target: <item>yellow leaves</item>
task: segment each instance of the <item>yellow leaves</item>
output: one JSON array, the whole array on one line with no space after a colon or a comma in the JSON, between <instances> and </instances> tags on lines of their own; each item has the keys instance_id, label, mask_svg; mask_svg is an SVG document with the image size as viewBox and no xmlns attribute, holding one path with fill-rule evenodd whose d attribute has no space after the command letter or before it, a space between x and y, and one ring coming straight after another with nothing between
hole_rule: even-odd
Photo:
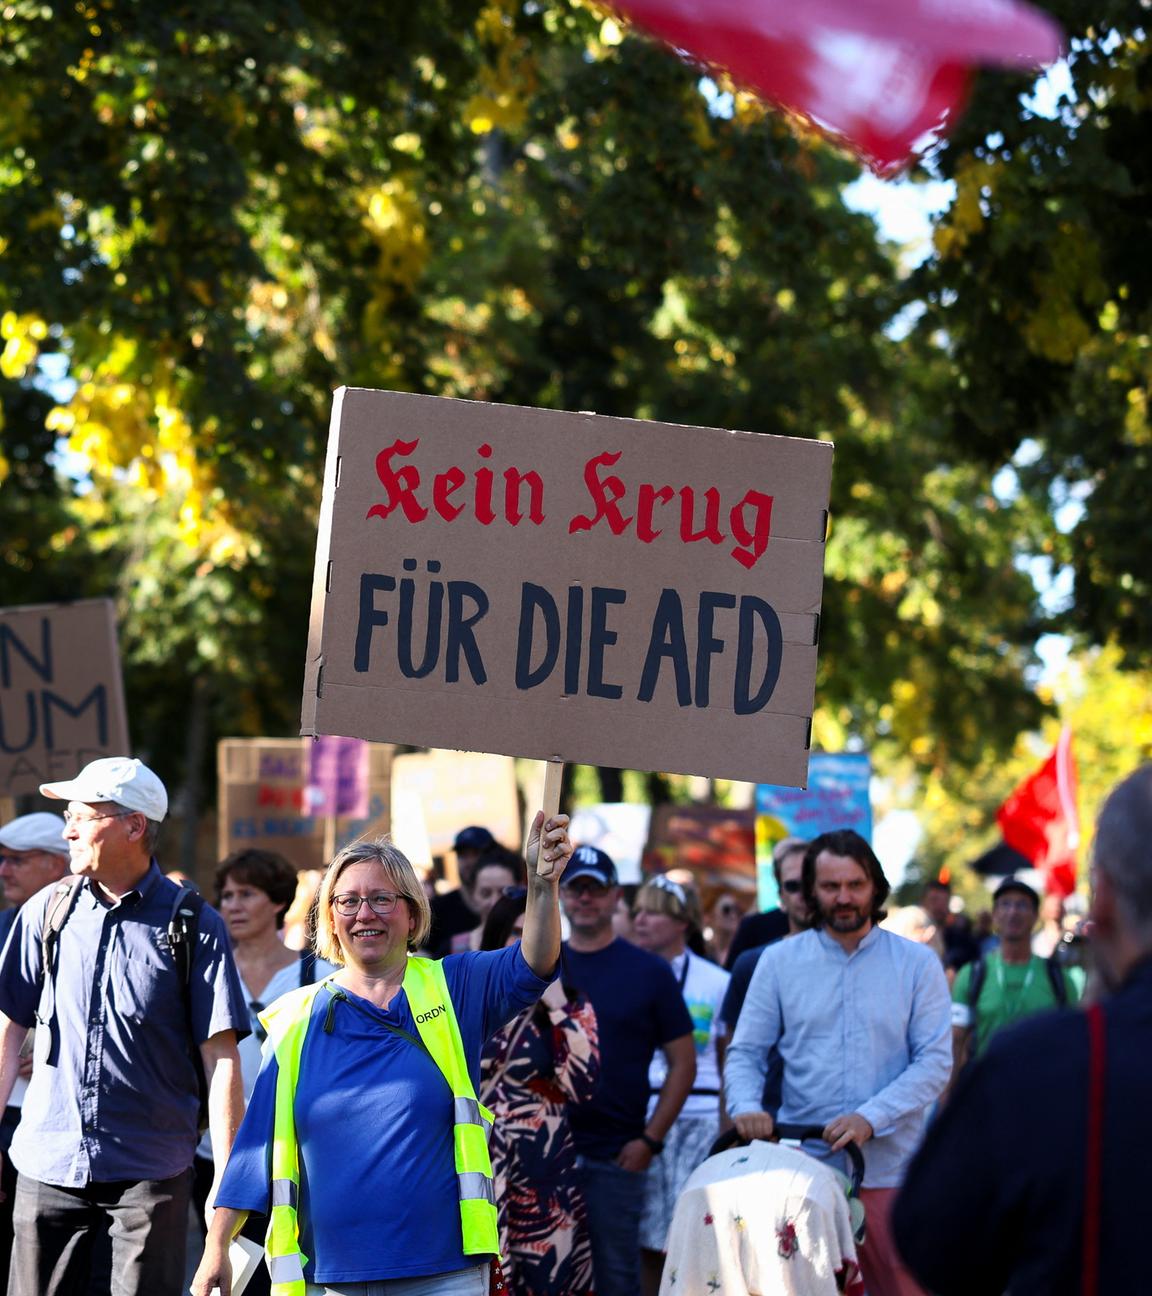
<instances>
[{"instance_id":1,"label":"yellow leaves","mask_svg":"<svg viewBox=\"0 0 1152 1296\"><path fill-rule=\"evenodd\" d=\"M139 369L136 343L120 337L110 347L107 359L86 375L67 404L54 407L45 422L49 430L68 436L68 450L84 463L98 491L118 486L138 493L158 504L175 500L179 538L190 550L207 553L212 561L237 561L250 553L251 543L235 526L211 464L198 454L197 446L211 440L217 430L214 422L195 428L182 408L180 386L174 365L162 360L151 373L140 377L129 376Z\"/></svg>"},{"instance_id":2,"label":"yellow leaves","mask_svg":"<svg viewBox=\"0 0 1152 1296\"><path fill-rule=\"evenodd\" d=\"M12 311L6 311L0 318L0 339L5 343L0 358L0 372L4 377L15 380L21 378L34 362L39 351L39 344L47 337L48 329L44 320L33 314L18 315Z\"/></svg>"},{"instance_id":3,"label":"yellow leaves","mask_svg":"<svg viewBox=\"0 0 1152 1296\"><path fill-rule=\"evenodd\" d=\"M430 251L423 211L415 193L402 178L396 177L362 195L361 201L366 213L362 222L379 247L378 276L371 301L365 311L365 330L370 340L378 341L384 332L388 310L398 291L412 292L423 273Z\"/></svg>"},{"instance_id":4,"label":"yellow leaves","mask_svg":"<svg viewBox=\"0 0 1152 1296\"><path fill-rule=\"evenodd\" d=\"M517 34L515 26L516 0L495 0L481 9L474 26L475 33L488 58L479 71L479 89L468 101L464 109L464 120L472 132L479 135L498 129L513 132L522 128L527 119L528 105L538 86L535 60L528 40Z\"/></svg>"},{"instance_id":5,"label":"yellow leaves","mask_svg":"<svg viewBox=\"0 0 1152 1296\"><path fill-rule=\"evenodd\" d=\"M1083 310L1083 305L1100 305L1108 292L1100 271L1098 249L1075 225L1065 221L1048 244L1047 268L1032 277L1038 298L1037 305L1025 321L1022 331L1028 346L1037 354L1056 363L1070 364L1093 337L1093 329Z\"/></svg>"},{"instance_id":6,"label":"yellow leaves","mask_svg":"<svg viewBox=\"0 0 1152 1296\"><path fill-rule=\"evenodd\" d=\"M599 41L606 46L616 46L622 43L624 36L624 32L616 18L608 17L601 22L599 34Z\"/></svg>"},{"instance_id":7,"label":"yellow leaves","mask_svg":"<svg viewBox=\"0 0 1152 1296\"><path fill-rule=\"evenodd\" d=\"M1002 163L969 156L958 166L956 174L956 197L950 210L937 226L933 236L935 249L942 259L961 253L969 238L985 224L987 204L993 193Z\"/></svg>"}]
</instances>

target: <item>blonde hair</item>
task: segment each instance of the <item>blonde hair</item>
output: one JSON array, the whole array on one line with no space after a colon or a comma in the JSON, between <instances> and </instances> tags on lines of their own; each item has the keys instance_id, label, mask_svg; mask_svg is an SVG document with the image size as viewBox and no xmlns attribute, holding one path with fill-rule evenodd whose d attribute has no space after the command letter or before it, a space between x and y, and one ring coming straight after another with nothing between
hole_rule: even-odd
<instances>
[{"instance_id":1,"label":"blonde hair","mask_svg":"<svg viewBox=\"0 0 1152 1296\"><path fill-rule=\"evenodd\" d=\"M694 889L663 875L657 875L644 883L636 894L633 905L633 913L641 909L664 914L688 924L690 932L702 933L703 923L699 899Z\"/></svg>"},{"instance_id":2,"label":"blonde hair","mask_svg":"<svg viewBox=\"0 0 1152 1296\"><path fill-rule=\"evenodd\" d=\"M407 904L410 915L415 918L415 926L407 941L410 951L419 948L427 939L431 925L431 914L429 902L419 878L408 858L384 836L373 841L361 841L343 848L327 867L316 897L315 948L320 957L341 965L346 961L336 933L331 902L339 879L347 867L364 862L379 863L397 893Z\"/></svg>"}]
</instances>

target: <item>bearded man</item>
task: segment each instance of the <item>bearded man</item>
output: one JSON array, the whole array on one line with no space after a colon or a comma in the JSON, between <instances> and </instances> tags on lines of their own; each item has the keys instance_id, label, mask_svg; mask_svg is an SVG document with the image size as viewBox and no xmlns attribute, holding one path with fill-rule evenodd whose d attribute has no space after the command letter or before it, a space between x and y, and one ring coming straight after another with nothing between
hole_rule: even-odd
<instances>
[{"instance_id":1,"label":"bearded man","mask_svg":"<svg viewBox=\"0 0 1152 1296\"><path fill-rule=\"evenodd\" d=\"M740 1134L747 1139L770 1139L776 1123L761 1105L769 1051L776 1046L784 1067L779 1122L820 1127L822 1156L833 1157L851 1142L863 1147L866 1167L862 1197L867 1210L868 1234L859 1259L870 1296L914 1296L921 1291L899 1259L890 1237L887 1218L907 1165L919 1143L930 1109L948 1082L951 1068L951 1014L947 981L934 951L880 928L890 884L868 843L852 830L838 830L817 836L805 853L801 880L812 928L769 947L759 959L725 1063L726 1105Z\"/></svg>"}]
</instances>

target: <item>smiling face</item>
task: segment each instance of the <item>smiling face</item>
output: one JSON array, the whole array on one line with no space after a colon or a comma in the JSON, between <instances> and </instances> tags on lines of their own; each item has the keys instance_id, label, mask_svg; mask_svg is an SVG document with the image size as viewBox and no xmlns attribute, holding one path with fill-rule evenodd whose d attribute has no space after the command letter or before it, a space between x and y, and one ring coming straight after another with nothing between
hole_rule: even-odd
<instances>
[{"instance_id":1,"label":"smiling face","mask_svg":"<svg viewBox=\"0 0 1152 1296\"><path fill-rule=\"evenodd\" d=\"M285 906L276 904L265 890L250 883L239 880L230 875L224 882L219 895L219 910L226 923L232 942L237 943L266 935L277 930L279 914Z\"/></svg>"},{"instance_id":2,"label":"smiling face","mask_svg":"<svg viewBox=\"0 0 1152 1296\"><path fill-rule=\"evenodd\" d=\"M346 915L333 905L332 918L335 936L347 965L363 972L378 973L405 966L409 940L416 928L416 919L407 900L399 895L385 868L376 860L364 860L349 865L342 870L333 888L333 896L359 896L362 901L355 913ZM378 914L363 899L385 894L392 896L395 902L387 914Z\"/></svg>"}]
</instances>

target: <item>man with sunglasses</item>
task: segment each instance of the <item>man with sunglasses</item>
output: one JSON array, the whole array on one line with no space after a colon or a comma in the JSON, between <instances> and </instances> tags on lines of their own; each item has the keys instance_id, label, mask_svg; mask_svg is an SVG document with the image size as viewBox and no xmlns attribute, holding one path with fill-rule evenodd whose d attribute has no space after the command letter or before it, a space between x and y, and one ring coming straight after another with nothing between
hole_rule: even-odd
<instances>
[{"instance_id":1,"label":"man with sunglasses","mask_svg":"<svg viewBox=\"0 0 1152 1296\"><path fill-rule=\"evenodd\" d=\"M791 836L778 843L773 852L773 867L780 896L780 906L787 919L787 932L739 954L732 966L731 977L721 1008L718 1024L726 1041L732 1037L757 964L764 951L777 940L805 931L810 925L809 907L803 893L802 875L804 855L809 842ZM774 1110L779 1101L779 1066L770 1062L766 1083L766 1110ZM773 1095L775 1099L770 1106L767 1099Z\"/></svg>"},{"instance_id":2,"label":"man with sunglasses","mask_svg":"<svg viewBox=\"0 0 1152 1296\"><path fill-rule=\"evenodd\" d=\"M36 1023L35 1064L11 1152L18 1172L8 1296L91 1296L114 1289L118 1296L177 1296L183 1287L192 1159L198 1137L200 1086L195 1057L198 1053L207 1082L211 1133L224 1163L243 1109L236 1041L248 1033L248 1017L222 919L208 906L199 911L186 982L172 947L179 886L162 876L152 853L169 804L163 782L140 761L117 756L91 762L75 779L41 785L42 795L68 802L64 830L74 882L47 887L21 908L0 959L0 1105L9 1099L26 1033ZM45 936L55 931L50 967L44 967Z\"/></svg>"},{"instance_id":3,"label":"man with sunglasses","mask_svg":"<svg viewBox=\"0 0 1152 1296\"><path fill-rule=\"evenodd\" d=\"M620 894L615 864L606 853L587 844L574 851L559 890L571 933L562 950L563 979L583 991L594 1007L598 1025L601 1065L599 1085L591 1101L572 1106L571 1117L580 1185L587 1204L597 1296L635 1296L640 1289L640 1224L647 1170L687 1098L697 1074L693 1022L668 962L615 936L612 920ZM654 1108L648 1114L650 1065L658 1050L663 1052L668 1069Z\"/></svg>"}]
</instances>

